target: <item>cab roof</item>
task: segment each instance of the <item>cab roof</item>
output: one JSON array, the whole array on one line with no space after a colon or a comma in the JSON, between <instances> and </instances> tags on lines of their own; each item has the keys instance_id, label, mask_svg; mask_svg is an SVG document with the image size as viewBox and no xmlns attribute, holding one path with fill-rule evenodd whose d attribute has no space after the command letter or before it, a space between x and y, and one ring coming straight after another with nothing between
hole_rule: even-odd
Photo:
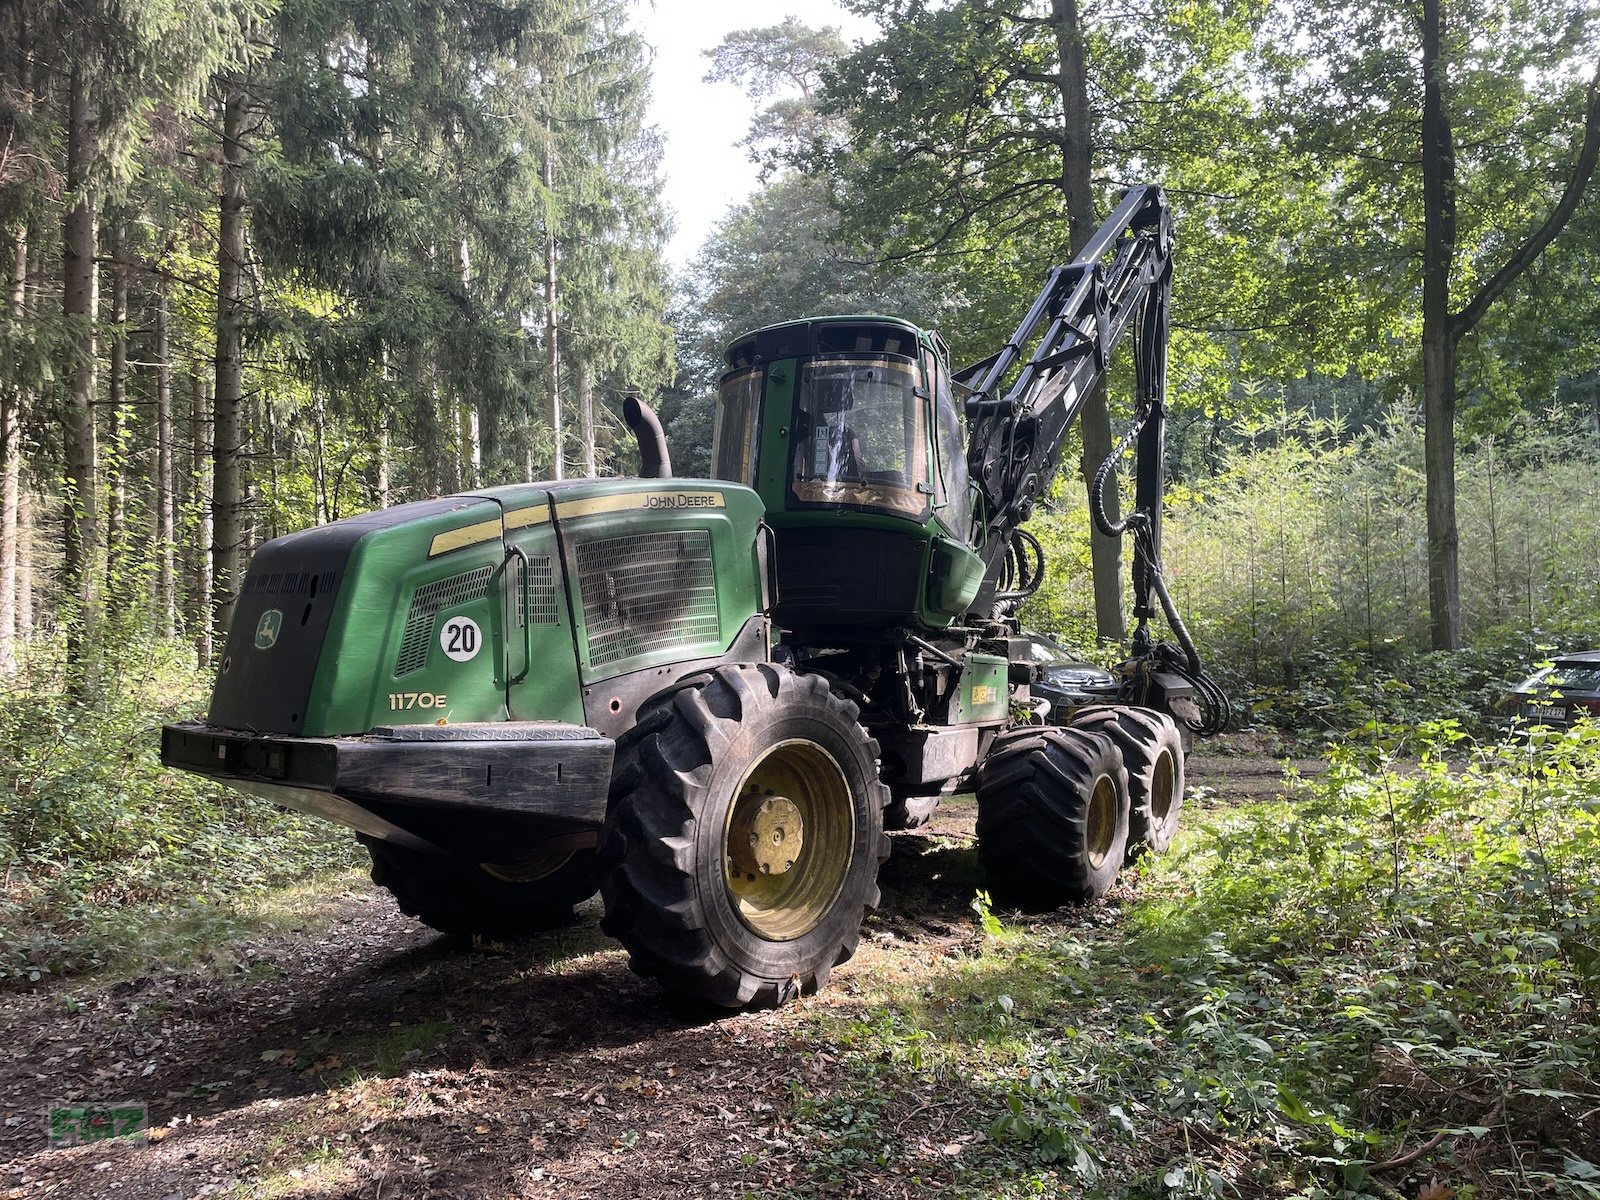
<instances>
[{"instance_id":1,"label":"cab roof","mask_svg":"<svg viewBox=\"0 0 1600 1200\"><path fill-rule=\"evenodd\" d=\"M730 368L740 368L783 359L834 353L876 353L915 357L919 344L932 345L931 334L900 318L874 314L817 316L765 327L743 335L730 344L723 357Z\"/></svg>"}]
</instances>

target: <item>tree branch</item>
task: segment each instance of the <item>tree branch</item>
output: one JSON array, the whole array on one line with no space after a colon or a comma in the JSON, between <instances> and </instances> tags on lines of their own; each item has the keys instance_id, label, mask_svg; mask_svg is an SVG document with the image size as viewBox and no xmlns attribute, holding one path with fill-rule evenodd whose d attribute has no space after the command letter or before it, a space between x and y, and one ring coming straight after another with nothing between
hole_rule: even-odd
<instances>
[{"instance_id":1,"label":"tree branch","mask_svg":"<svg viewBox=\"0 0 1600 1200\"><path fill-rule=\"evenodd\" d=\"M1450 320L1450 335L1457 340L1474 328L1497 298L1529 267L1566 225L1593 175L1600 156L1600 66L1588 84L1583 140L1576 164L1560 199L1543 224L1488 280L1469 304Z\"/></svg>"}]
</instances>

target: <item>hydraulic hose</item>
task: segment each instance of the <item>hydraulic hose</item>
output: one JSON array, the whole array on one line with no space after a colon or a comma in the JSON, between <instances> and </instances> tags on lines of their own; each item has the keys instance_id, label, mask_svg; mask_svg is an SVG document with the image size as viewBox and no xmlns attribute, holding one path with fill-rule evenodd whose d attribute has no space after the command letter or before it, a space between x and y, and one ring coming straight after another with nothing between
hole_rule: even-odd
<instances>
[{"instance_id":1,"label":"hydraulic hose","mask_svg":"<svg viewBox=\"0 0 1600 1200\"><path fill-rule=\"evenodd\" d=\"M1095 525L1105 536L1116 537L1132 529L1148 573L1148 582L1157 597L1166 620L1178 642L1178 647L1159 642L1150 647L1148 654L1159 665L1180 675L1193 685L1201 701L1202 717L1191 726L1198 734L1207 735L1223 732L1231 717L1231 701L1221 687L1206 673L1196 646L1167 587L1152 535L1150 513L1136 509L1120 521L1111 522L1104 508L1104 488L1117 463L1137 436L1149 414L1149 407L1142 407L1119 443L1099 467L1090 487L1090 508ZM1135 640L1136 648L1143 636L1144 624L1141 619L1140 634Z\"/></svg>"},{"instance_id":2,"label":"hydraulic hose","mask_svg":"<svg viewBox=\"0 0 1600 1200\"><path fill-rule=\"evenodd\" d=\"M1034 594L1042 584L1045 574L1045 556L1042 546L1034 535L1019 527L1014 530L1005 561L1001 584L995 595L996 604L1019 602Z\"/></svg>"},{"instance_id":3,"label":"hydraulic hose","mask_svg":"<svg viewBox=\"0 0 1600 1200\"><path fill-rule=\"evenodd\" d=\"M1104 536L1111 537L1121 536L1130 526L1148 525L1148 516L1136 510L1120 521L1111 522L1104 506L1104 487L1121 457L1132 444L1148 417L1149 408L1140 408L1127 432L1111 453L1100 465L1091 484L1090 493L1090 509L1095 526Z\"/></svg>"}]
</instances>

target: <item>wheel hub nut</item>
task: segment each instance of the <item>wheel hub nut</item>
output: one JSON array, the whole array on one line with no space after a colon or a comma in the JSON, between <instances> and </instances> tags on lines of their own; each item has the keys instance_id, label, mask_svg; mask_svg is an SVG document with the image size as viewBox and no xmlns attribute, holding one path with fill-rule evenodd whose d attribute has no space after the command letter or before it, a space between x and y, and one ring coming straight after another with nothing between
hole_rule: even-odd
<instances>
[{"instance_id":1,"label":"wheel hub nut","mask_svg":"<svg viewBox=\"0 0 1600 1200\"><path fill-rule=\"evenodd\" d=\"M804 842L803 820L799 807L785 796L767 795L760 797L748 797L738 805L730 826L728 852L735 868L748 875L781 875L793 868Z\"/></svg>"}]
</instances>

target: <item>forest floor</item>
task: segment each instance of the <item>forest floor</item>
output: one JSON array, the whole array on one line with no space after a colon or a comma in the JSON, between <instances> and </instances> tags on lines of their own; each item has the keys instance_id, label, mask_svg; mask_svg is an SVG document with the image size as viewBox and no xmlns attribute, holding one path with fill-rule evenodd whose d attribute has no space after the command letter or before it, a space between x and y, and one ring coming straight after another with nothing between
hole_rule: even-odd
<instances>
[{"instance_id":1,"label":"forest floor","mask_svg":"<svg viewBox=\"0 0 1600 1200\"><path fill-rule=\"evenodd\" d=\"M628 972L625 955L598 932L598 901L589 902L568 929L502 947L463 947L404 918L384 894L353 872L282 899L299 917L281 930L237 942L206 962L6 998L0 1029L0 1197L340 1197L385 1200L416 1196L662 1198L780 1194L804 1183L815 1168L790 1119L796 1104L828 1094L844 1070L827 1031L875 1019L866 996L875 976L927 974L984 939L971 900L981 881L972 842L973 805L968 797L943 808L925 829L899 834L883 876L883 908L870 921L859 952L822 994L775 1012L724 1015L688 1008ZM858 1175L854 1190L877 1197L932 1194L942 1160L954 1160L970 1138L971 1121L934 1094L901 1096L887 1109L905 1160L925 1165ZM58 1104L130 1102L149 1105L149 1143L47 1148L46 1112ZM1269 798L1285 788L1282 760L1237 744L1234 753L1192 756L1189 779L1205 805ZM1106 904L1046 918L1088 936L1115 937L1121 899L1115 891Z\"/></svg>"}]
</instances>

